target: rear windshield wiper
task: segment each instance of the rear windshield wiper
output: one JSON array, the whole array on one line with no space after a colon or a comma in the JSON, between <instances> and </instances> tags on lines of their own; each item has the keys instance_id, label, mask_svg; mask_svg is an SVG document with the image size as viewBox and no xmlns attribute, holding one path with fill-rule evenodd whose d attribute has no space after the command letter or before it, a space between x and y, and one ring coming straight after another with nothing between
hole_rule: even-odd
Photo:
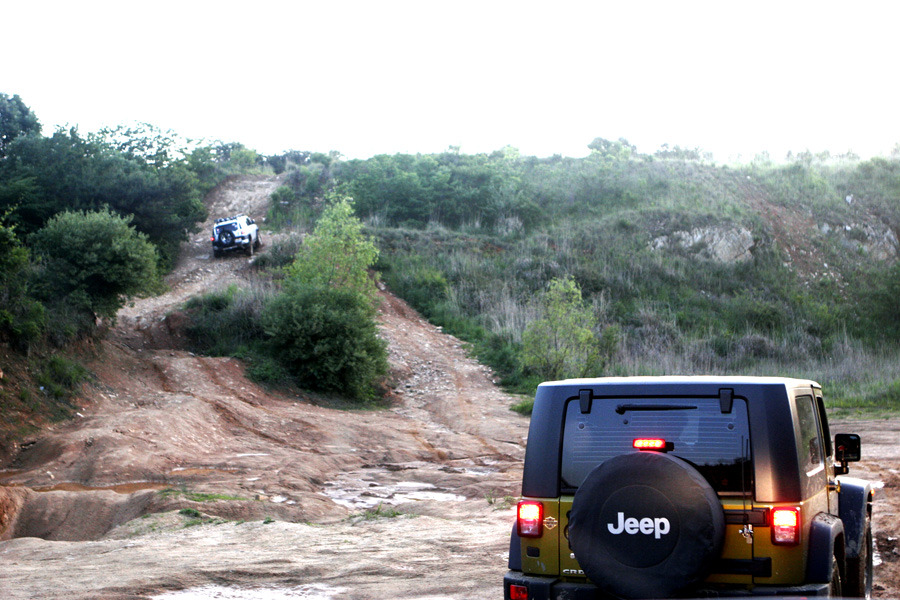
<instances>
[{"instance_id":1,"label":"rear windshield wiper","mask_svg":"<svg viewBox=\"0 0 900 600\"><path fill-rule=\"evenodd\" d=\"M693 405L652 404L621 404L616 407L616 414L624 414L630 411L662 411L685 410L694 410L700 407Z\"/></svg>"}]
</instances>

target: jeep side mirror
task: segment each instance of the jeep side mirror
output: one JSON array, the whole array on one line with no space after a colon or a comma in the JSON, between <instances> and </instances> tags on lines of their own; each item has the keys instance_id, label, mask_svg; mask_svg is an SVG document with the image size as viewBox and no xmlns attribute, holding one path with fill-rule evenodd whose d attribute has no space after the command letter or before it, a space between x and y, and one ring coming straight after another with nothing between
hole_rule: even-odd
<instances>
[{"instance_id":1,"label":"jeep side mirror","mask_svg":"<svg viewBox=\"0 0 900 600\"><path fill-rule=\"evenodd\" d=\"M841 433L835 435L835 469L837 474L845 474L849 471L848 462L855 462L861 460L861 442L859 434L849 434Z\"/></svg>"}]
</instances>

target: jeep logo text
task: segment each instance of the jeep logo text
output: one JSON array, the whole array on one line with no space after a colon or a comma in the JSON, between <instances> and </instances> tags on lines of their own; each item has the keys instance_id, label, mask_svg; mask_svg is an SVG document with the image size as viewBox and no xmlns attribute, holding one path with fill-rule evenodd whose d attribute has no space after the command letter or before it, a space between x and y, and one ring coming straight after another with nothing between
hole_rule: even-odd
<instances>
[{"instance_id":1,"label":"jeep logo text","mask_svg":"<svg viewBox=\"0 0 900 600\"><path fill-rule=\"evenodd\" d=\"M646 517L639 519L633 517L625 518L623 512L618 512L618 523L615 527L611 522L607 525L610 532L614 535L618 535L624 532L627 534L632 535L639 533L647 535L654 534L655 538L659 539L670 531L670 521L666 518L654 518Z\"/></svg>"}]
</instances>

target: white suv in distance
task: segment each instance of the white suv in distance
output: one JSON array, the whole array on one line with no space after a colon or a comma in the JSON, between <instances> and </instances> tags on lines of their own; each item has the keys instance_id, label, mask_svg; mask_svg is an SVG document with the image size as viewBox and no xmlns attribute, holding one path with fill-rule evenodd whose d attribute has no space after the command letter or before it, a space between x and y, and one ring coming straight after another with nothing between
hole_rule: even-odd
<instances>
[{"instance_id":1,"label":"white suv in distance","mask_svg":"<svg viewBox=\"0 0 900 600\"><path fill-rule=\"evenodd\" d=\"M237 249L242 249L250 256L260 245L259 230L254 220L245 215L235 215L237 216L216 219L213 229L211 240L214 257L220 257L224 252Z\"/></svg>"}]
</instances>

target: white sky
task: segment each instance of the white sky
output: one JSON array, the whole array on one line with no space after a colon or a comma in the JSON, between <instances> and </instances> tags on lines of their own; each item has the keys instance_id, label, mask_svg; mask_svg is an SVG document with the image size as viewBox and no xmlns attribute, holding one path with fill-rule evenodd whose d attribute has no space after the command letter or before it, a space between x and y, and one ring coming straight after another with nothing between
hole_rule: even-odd
<instances>
[{"instance_id":1,"label":"white sky","mask_svg":"<svg viewBox=\"0 0 900 600\"><path fill-rule=\"evenodd\" d=\"M624 137L648 154L664 143L705 149L723 161L740 152L746 161L763 149L780 159L789 149L887 155L900 140L900 79L897 75L899 2L800 2L789 0L639 1L345 0L246 1L90 0L55 2L31 0L0 5L0 93L19 94L51 135L57 125L77 125L82 133L120 124L146 122L188 137L240 142L267 155L287 150L338 151L352 158L399 152L438 152L458 144L464 153L489 152L511 144L525 154L583 156L591 139Z\"/></svg>"}]
</instances>

